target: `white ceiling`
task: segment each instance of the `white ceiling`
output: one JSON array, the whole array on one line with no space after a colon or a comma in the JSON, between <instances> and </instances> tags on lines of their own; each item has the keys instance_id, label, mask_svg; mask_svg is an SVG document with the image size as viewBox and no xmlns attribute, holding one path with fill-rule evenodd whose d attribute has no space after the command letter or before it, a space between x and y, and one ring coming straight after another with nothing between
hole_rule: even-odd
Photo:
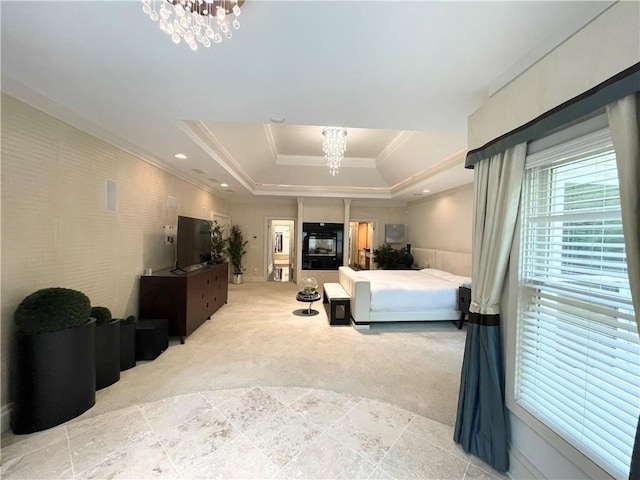
<instances>
[{"instance_id":1,"label":"white ceiling","mask_svg":"<svg viewBox=\"0 0 640 480\"><path fill-rule=\"evenodd\" d=\"M226 198L242 201L263 196L314 196L379 199L398 205L473 181L472 172L463 168L466 145L466 119L494 92L609 6L613 2L571 1L502 2L412 1L245 1L240 19L242 26L231 40L192 52L185 44L175 45L142 11L142 3L131 1L74 2L1 1L2 65L2 90ZM330 176L321 154L322 129L329 124L348 128L346 157L338 176ZM174 159L175 152L186 153L188 160ZM285 118L284 123L271 123L271 117Z\"/></svg>"}]
</instances>

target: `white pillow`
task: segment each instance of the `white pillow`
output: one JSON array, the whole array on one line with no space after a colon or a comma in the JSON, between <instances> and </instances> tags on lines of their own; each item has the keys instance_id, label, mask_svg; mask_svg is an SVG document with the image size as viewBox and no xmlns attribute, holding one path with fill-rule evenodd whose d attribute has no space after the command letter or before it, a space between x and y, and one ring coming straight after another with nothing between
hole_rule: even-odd
<instances>
[{"instance_id":1,"label":"white pillow","mask_svg":"<svg viewBox=\"0 0 640 480\"><path fill-rule=\"evenodd\" d=\"M471 288L471 278L469 277L458 275L448 272L436 269L425 268L421 270L423 272L438 278L456 283L457 285L466 287Z\"/></svg>"},{"instance_id":2,"label":"white pillow","mask_svg":"<svg viewBox=\"0 0 640 480\"><path fill-rule=\"evenodd\" d=\"M425 269L421 269L421 271L428 274L436 277L441 278L444 276L450 275L450 273L445 271L440 270L431 268L423 268Z\"/></svg>"}]
</instances>

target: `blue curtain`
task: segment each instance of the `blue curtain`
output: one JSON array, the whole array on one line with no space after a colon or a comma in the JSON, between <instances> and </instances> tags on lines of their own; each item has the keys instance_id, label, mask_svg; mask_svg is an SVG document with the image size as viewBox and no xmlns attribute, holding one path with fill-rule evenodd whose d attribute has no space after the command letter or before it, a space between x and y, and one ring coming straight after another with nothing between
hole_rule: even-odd
<instances>
[{"instance_id":1,"label":"blue curtain","mask_svg":"<svg viewBox=\"0 0 640 480\"><path fill-rule=\"evenodd\" d=\"M636 431L635 442L630 467L629 480L636 480L640 479L640 419Z\"/></svg>"},{"instance_id":2,"label":"blue curtain","mask_svg":"<svg viewBox=\"0 0 640 480\"><path fill-rule=\"evenodd\" d=\"M458 403L457 418L454 433L454 441L460 444L466 452L473 454L500 472L507 472L509 468L508 446L509 430L507 413L504 404L504 378L499 320L499 315L483 315L472 313L469 319L461 379L460 395Z\"/></svg>"},{"instance_id":3,"label":"blue curtain","mask_svg":"<svg viewBox=\"0 0 640 480\"><path fill-rule=\"evenodd\" d=\"M465 451L478 457L500 472L508 472L509 464L508 450L509 436L508 418L504 400L504 378L500 324L500 300L516 222L522 184L527 144L523 143L477 163L474 168L474 212L472 258L472 286L470 312L462 370L454 439Z\"/></svg>"}]
</instances>

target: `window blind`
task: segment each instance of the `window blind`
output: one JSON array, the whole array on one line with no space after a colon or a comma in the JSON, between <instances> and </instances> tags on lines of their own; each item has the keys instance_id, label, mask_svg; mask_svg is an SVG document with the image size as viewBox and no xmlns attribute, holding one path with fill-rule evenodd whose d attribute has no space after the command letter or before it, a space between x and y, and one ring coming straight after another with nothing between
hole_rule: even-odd
<instances>
[{"instance_id":1,"label":"window blind","mask_svg":"<svg viewBox=\"0 0 640 480\"><path fill-rule=\"evenodd\" d=\"M640 405L640 348L628 280L615 156L608 131L601 131L527 157L521 225L520 272L515 401L616 478L627 478Z\"/></svg>"}]
</instances>

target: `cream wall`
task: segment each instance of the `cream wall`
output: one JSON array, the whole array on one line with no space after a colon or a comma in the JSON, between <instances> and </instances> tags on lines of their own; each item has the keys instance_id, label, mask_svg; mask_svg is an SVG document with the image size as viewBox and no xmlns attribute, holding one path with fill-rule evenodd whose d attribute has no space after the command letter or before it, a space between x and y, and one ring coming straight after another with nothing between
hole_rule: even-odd
<instances>
[{"instance_id":1,"label":"cream wall","mask_svg":"<svg viewBox=\"0 0 640 480\"><path fill-rule=\"evenodd\" d=\"M429 197L424 200L409 205L407 218L410 225L407 242L414 247L435 249L460 252L471 253L472 247L473 199L473 184L470 184Z\"/></svg>"},{"instance_id":2,"label":"cream wall","mask_svg":"<svg viewBox=\"0 0 640 480\"><path fill-rule=\"evenodd\" d=\"M475 148L533 119L554 107L580 94L640 61L640 1L626 1L617 3L521 75L491 98L468 119L468 143L470 148ZM535 427L524 418L510 411L511 435L510 464L510 476L515 479L534 478L609 478L601 469L550 431ZM516 275L512 275L502 297L502 305L509 305L514 302L518 292ZM509 315L510 310L503 308L502 316L503 338L509 338L508 330L514 328L514 317ZM508 349L514 348L509 342Z\"/></svg>"},{"instance_id":3,"label":"cream wall","mask_svg":"<svg viewBox=\"0 0 640 480\"><path fill-rule=\"evenodd\" d=\"M305 198L302 200L303 206L303 215L302 222L313 222L342 223L345 221L344 201L342 199L332 198L327 199L321 198Z\"/></svg>"},{"instance_id":4,"label":"cream wall","mask_svg":"<svg viewBox=\"0 0 640 480\"><path fill-rule=\"evenodd\" d=\"M572 98L586 91L640 61L640 1L622 1L614 5L498 92L468 118L468 149L474 149L520 126Z\"/></svg>"},{"instance_id":5,"label":"cream wall","mask_svg":"<svg viewBox=\"0 0 640 480\"><path fill-rule=\"evenodd\" d=\"M385 224L401 224L405 225L405 240L409 231L413 228L409 223L409 216L404 212L408 210L404 207L359 206L355 205L350 208L350 217L351 221L373 220L377 220L377 230L373 236L374 243L370 246L372 250L384 243L385 239ZM393 245L397 248L401 245Z\"/></svg>"},{"instance_id":6,"label":"cream wall","mask_svg":"<svg viewBox=\"0 0 640 480\"><path fill-rule=\"evenodd\" d=\"M298 220L298 204L296 198L287 200L262 198L260 202L234 203L230 206L231 223L240 225L246 238L249 242L246 255L243 263L246 268L245 275L245 281L263 281L266 277L265 264L267 252L266 225L266 218L289 218ZM343 199L307 198L300 198L301 214L301 220L295 224L295 238L297 253L296 264L299 268L301 256L300 247L301 231L299 227L303 222L318 222L345 223L345 203ZM379 246L384 240L384 223L401 223L407 225L407 218L404 207L360 206L352 206L350 208L350 219L377 220L379 226L376 236ZM320 283L337 281L337 271L314 271L313 275ZM297 276L301 278L307 275L308 271L298 271ZM349 231L347 226L345 234Z\"/></svg>"},{"instance_id":7,"label":"cream wall","mask_svg":"<svg viewBox=\"0 0 640 480\"><path fill-rule=\"evenodd\" d=\"M265 199L258 203L254 202L240 203L232 203L230 209L231 223L239 225L243 233L244 238L249 242L246 247L247 253L243 259L243 265L246 269L244 275L245 281L262 281L266 279L265 265L267 252L266 223L266 218L297 219L297 205L295 199L282 200L278 199Z\"/></svg>"},{"instance_id":8,"label":"cream wall","mask_svg":"<svg viewBox=\"0 0 640 480\"><path fill-rule=\"evenodd\" d=\"M179 214L209 219L210 212L229 213L226 202L170 174L8 96L2 95L1 233L2 355L1 388L3 415L9 402L8 379L8 354L14 329L12 317L16 307L25 296L41 288L56 286L78 289L88 295L93 305L107 306L117 318L137 313L138 279L146 266L155 269L170 267L173 262L173 247L163 245L162 225L175 225ZM115 181L117 186L117 208L114 212L105 210L106 179ZM176 197L179 207L167 207L167 196Z\"/></svg>"}]
</instances>

